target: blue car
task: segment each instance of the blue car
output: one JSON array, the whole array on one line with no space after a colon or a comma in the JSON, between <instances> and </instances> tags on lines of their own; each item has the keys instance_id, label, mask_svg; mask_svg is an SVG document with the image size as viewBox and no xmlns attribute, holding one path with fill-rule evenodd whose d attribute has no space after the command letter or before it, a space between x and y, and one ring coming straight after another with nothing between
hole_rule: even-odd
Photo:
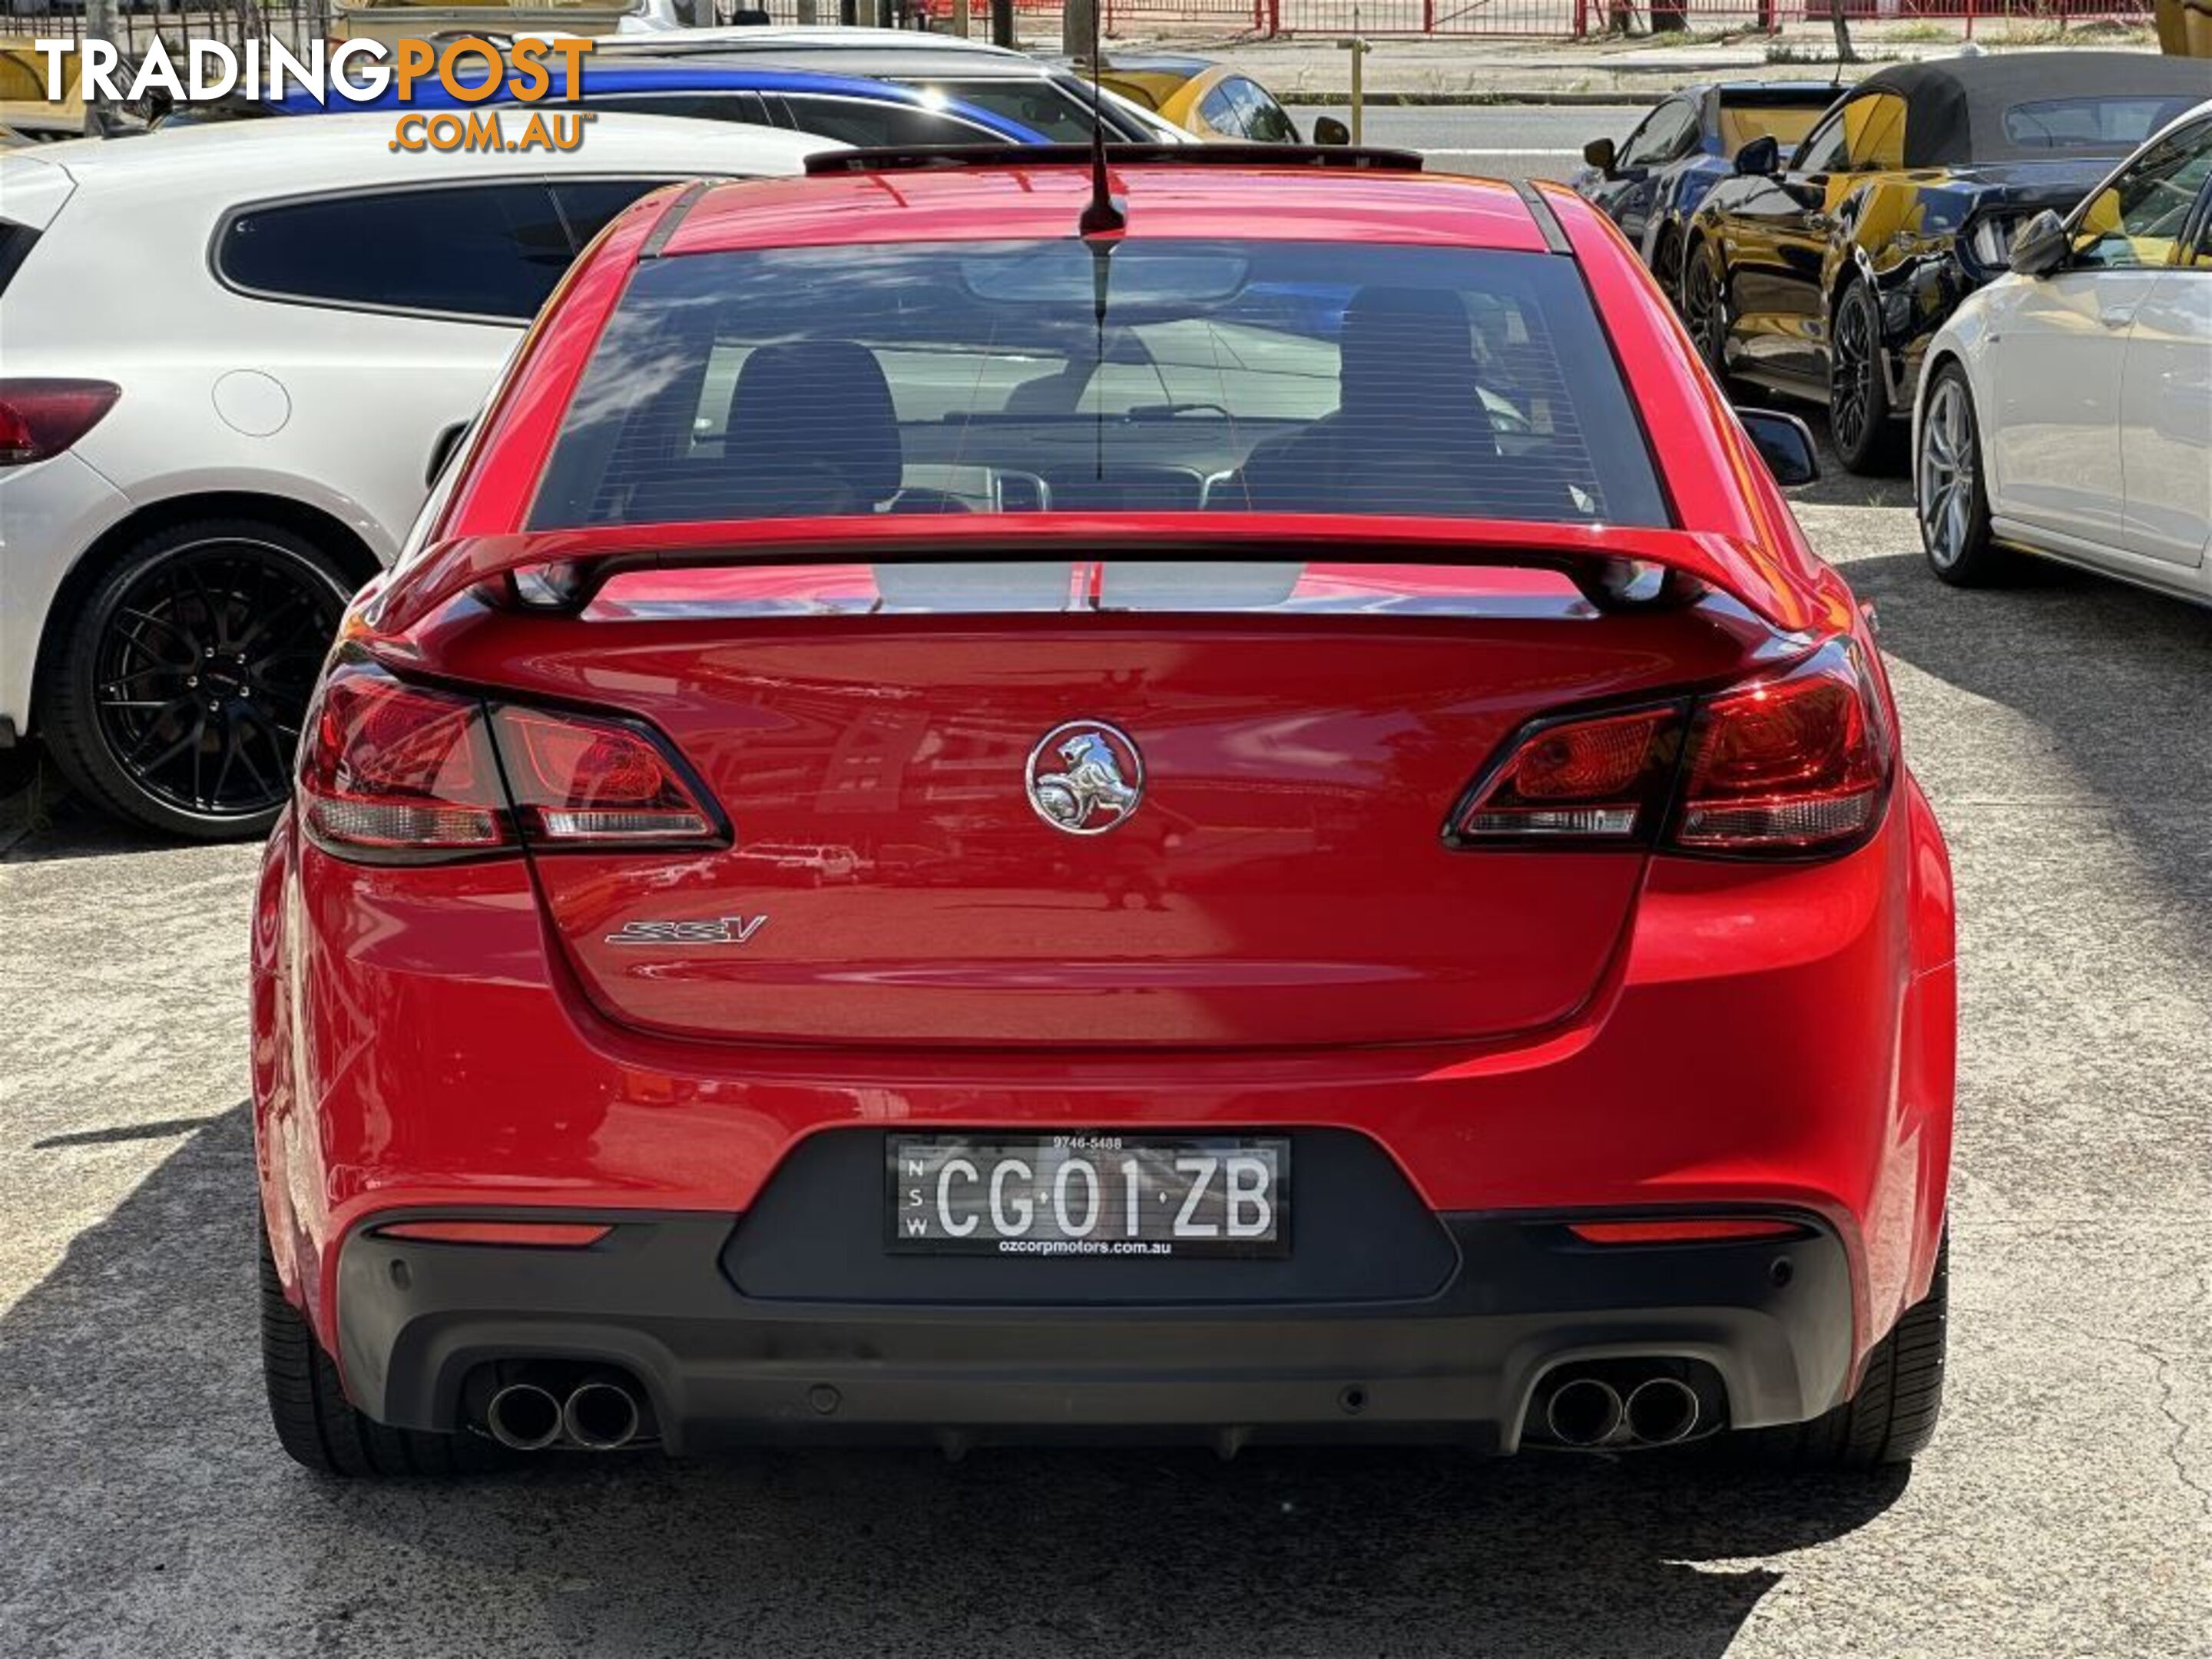
<instances>
[{"instance_id":1,"label":"blue car","mask_svg":"<svg viewBox=\"0 0 2212 1659\"><path fill-rule=\"evenodd\" d=\"M1618 145L1610 138L1594 139L1583 149L1587 167L1572 180L1574 189L1614 220L1668 295L1680 304L1680 258L1688 217L1713 185L1731 173L1735 153L1755 138L1773 137L1785 155L1792 151L1839 94L1827 82L1691 84L1661 101Z\"/></svg>"},{"instance_id":2,"label":"blue car","mask_svg":"<svg viewBox=\"0 0 2212 1659\"><path fill-rule=\"evenodd\" d=\"M625 59L618 64L586 62L578 98L550 97L531 106L546 110L581 108L721 120L782 128L865 148L991 143L1035 144L1047 142L1036 131L989 110L917 89L868 79L820 73L680 61ZM325 104L297 89L268 107L270 113L301 116L337 110L439 110L479 107L516 101L505 88L488 100L465 103L434 79L416 82L404 102L391 86L375 98L358 103L331 97Z\"/></svg>"}]
</instances>

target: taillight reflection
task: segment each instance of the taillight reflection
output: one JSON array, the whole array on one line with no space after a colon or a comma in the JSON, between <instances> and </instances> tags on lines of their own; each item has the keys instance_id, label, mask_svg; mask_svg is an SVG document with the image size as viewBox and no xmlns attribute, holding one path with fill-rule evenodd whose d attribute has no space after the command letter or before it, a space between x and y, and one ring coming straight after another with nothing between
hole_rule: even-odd
<instances>
[{"instance_id":1,"label":"taillight reflection","mask_svg":"<svg viewBox=\"0 0 2212 1659\"><path fill-rule=\"evenodd\" d=\"M532 848L682 847L719 844L720 826L714 815L649 733L619 721L507 705L490 706L471 696L403 683L364 658L336 665L319 696L300 769L301 812L305 830L319 846L341 855L379 861L434 859Z\"/></svg>"},{"instance_id":2,"label":"taillight reflection","mask_svg":"<svg viewBox=\"0 0 2212 1659\"><path fill-rule=\"evenodd\" d=\"M1628 842L1649 830L1663 805L1664 788L1678 753L1685 706L1671 703L1625 713L1553 720L1531 726L1455 817L1453 836L1459 842L1558 841Z\"/></svg>"},{"instance_id":3,"label":"taillight reflection","mask_svg":"<svg viewBox=\"0 0 2212 1659\"><path fill-rule=\"evenodd\" d=\"M1838 639L1787 671L1694 701L1540 720L1524 729L1451 819L1447 838L1455 847L1656 845L1663 849L1729 857L1820 856L1847 850L1869 836L1880 822L1894 770L1894 748L1879 688L1852 641Z\"/></svg>"},{"instance_id":4,"label":"taillight reflection","mask_svg":"<svg viewBox=\"0 0 2212 1659\"><path fill-rule=\"evenodd\" d=\"M112 383L89 380L32 378L0 378L0 467L23 465L42 460L69 449L100 421L119 398L121 389Z\"/></svg>"},{"instance_id":5,"label":"taillight reflection","mask_svg":"<svg viewBox=\"0 0 2212 1659\"><path fill-rule=\"evenodd\" d=\"M1833 849L1859 841L1875 826L1887 798L1892 771L1892 746L1879 693L1848 641L1837 641L1785 674L1716 696L1701 704L1692 726L1673 842L1687 849L1743 854L1789 854Z\"/></svg>"},{"instance_id":6,"label":"taillight reflection","mask_svg":"<svg viewBox=\"0 0 2212 1659\"><path fill-rule=\"evenodd\" d=\"M509 785L526 840L553 844L698 842L713 837L717 826L654 743L640 732L622 725L503 706L494 717Z\"/></svg>"},{"instance_id":7,"label":"taillight reflection","mask_svg":"<svg viewBox=\"0 0 2212 1659\"><path fill-rule=\"evenodd\" d=\"M358 662L336 667L321 690L301 760L300 780L303 825L312 838L333 849L386 855L480 851L501 847L512 840L480 704L473 699L402 684L369 664Z\"/></svg>"}]
</instances>

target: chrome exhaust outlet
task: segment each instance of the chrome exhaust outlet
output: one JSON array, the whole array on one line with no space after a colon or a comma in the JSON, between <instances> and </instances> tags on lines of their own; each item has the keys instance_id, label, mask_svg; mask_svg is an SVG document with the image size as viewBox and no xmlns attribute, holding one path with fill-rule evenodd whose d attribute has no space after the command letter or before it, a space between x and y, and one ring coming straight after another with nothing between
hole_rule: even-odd
<instances>
[{"instance_id":1,"label":"chrome exhaust outlet","mask_svg":"<svg viewBox=\"0 0 2212 1659\"><path fill-rule=\"evenodd\" d=\"M1701 1416L1701 1405L1695 1389L1677 1377L1652 1377L1638 1385L1627 1396L1625 1411L1629 1429L1638 1440L1655 1446L1678 1443L1696 1430Z\"/></svg>"},{"instance_id":2,"label":"chrome exhaust outlet","mask_svg":"<svg viewBox=\"0 0 2212 1659\"><path fill-rule=\"evenodd\" d=\"M636 1437L641 1418L636 1399L626 1384L601 1379L584 1382L571 1391L560 1412L560 1423L574 1443L589 1450L605 1451L617 1449Z\"/></svg>"},{"instance_id":3,"label":"chrome exhaust outlet","mask_svg":"<svg viewBox=\"0 0 2212 1659\"><path fill-rule=\"evenodd\" d=\"M1564 1444L1578 1447L1594 1446L1608 1439L1619 1430L1624 1411L1620 1396L1610 1384L1592 1377L1577 1377L1563 1383L1551 1393L1546 1407L1546 1422L1551 1434Z\"/></svg>"},{"instance_id":4,"label":"chrome exhaust outlet","mask_svg":"<svg viewBox=\"0 0 2212 1659\"><path fill-rule=\"evenodd\" d=\"M563 1413L561 1402L548 1389L531 1382L514 1382L501 1387L493 1395L486 1409L485 1424L492 1437L501 1445L519 1452L543 1449L558 1439L562 1431Z\"/></svg>"}]
</instances>

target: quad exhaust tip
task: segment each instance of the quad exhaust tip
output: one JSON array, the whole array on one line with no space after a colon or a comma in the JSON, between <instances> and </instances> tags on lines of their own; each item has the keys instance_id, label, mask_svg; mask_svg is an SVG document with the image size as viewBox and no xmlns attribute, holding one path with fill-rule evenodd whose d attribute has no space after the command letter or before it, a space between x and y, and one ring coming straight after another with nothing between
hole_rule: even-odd
<instances>
[{"instance_id":1,"label":"quad exhaust tip","mask_svg":"<svg viewBox=\"0 0 2212 1659\"><path fill-rule=\"evenodd\" d=\"M1588 1376L1571 1379L1552 1392L1547 1405L1546 1421L1552 1435L1565 1445L1581 1447L1595 1446L1608 1439L1618 1431L1623 1418L1623 1401L1612 1384Z\"/></svg>"},{"instance_id":2,"label":"quad exhaust tip","mask_svg":"<svg viewBox=\"0 0 2212 1659\"><path fill-rule=\"evenodd\" d=\"M1702 1410L1697 1391L1686 1382L1671 1376L1650 1378L1633 1389L1626 1400L1626 1418L1631 1433L1641 1443L1657 1445L1677 1443L1696 1431Z\"/></svg>"},{"instance_id":3,"label":"quad exhaust tip","mask_svg":"<svg viewBox=\"0 0 2212 1659\"><path fill-rule=\"evenodd\" d=\"M486 1410L485 1424L493 1438L501 1445L517 1451L535 1451L551 1445L562 1433L564 1409L561 1401L544 1388L527 1382L506 1384L493 1395Z\"/></svg>"},{"instance_id":4,"label":"quad exhaust tip","mask_svg":"<svg viewBox=\"0 0 2212 1659\"><path fill-rule=\"evenodd\" d=\"M572 1390L559 1412L559 1423L573 1443L589 1450L609 1451L620 1449L636 1436L641 1421L637 1400L627 1386L606 1379L585 1381Z\"/></svg>"}]
</instances>

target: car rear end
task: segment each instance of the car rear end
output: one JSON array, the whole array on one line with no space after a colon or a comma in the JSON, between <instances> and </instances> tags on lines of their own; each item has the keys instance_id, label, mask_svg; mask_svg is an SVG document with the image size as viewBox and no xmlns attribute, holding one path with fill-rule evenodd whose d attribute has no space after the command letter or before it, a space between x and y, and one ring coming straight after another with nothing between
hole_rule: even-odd
<instances>
[{"instance_id":1,"label":"car rear end","mask_svg":"<svg viewBox=\"0 0 2212 1659\"><path fill-rule=\"evenodd\" d=\"M1127 236L1076 239L1085 173L1051 164L965 174L867 173L645 204L617 225L515 367L425 548L356 613L329 673L257 908L256 1091L264 1201L280 1278L374 1422L537 1443L699 1445L769 1438L1381 1438L1626 1446L1816 1418L1850 1395L1866 1357L1934 1279L1948 1147L1951 982L1948 874L1936 825L1904 767L1877 654L1841 583L1809 557L1749 447L1609 231L1571 199L1465 183L1128 167ZM889 186L903 200L858 230L853 204Z\"/></svg>"},{"instance_id":2,"label":"car rear end","mask_svg":"<svg viewBox=\"0 0 2212 1659\"><path fill-rule=\"evenodd\" d=\"M9 343L4 373L0 373L0 743L9 742L29 727L33 678L43 623L54 593L80 550L129 509L115 485L74 452L76 443L106 416L122 393L115 382L82 373L72 356L78 345L54 329L57 293L70 283L66 216L80 190L66 164L84 145L0 153L0 337Z\"/></svg>"}]
</instances>

